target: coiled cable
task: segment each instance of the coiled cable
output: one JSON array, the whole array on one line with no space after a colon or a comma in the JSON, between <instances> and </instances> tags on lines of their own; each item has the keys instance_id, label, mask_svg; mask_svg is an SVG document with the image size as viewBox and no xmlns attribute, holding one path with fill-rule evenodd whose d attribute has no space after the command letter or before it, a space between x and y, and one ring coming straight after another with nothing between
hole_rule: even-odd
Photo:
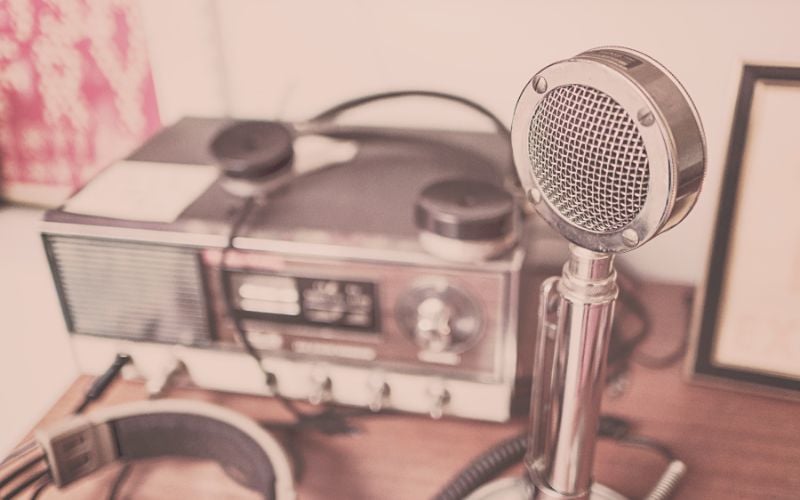
<instances>
[{"instance_id":1,"label":"coiled cable","mask_svg":"<svg viewBox=\"0 0 800 500\"><path fill-rule=\"evenodd\" d=\"M461 500L481 486L524 458L527 448L529 433L525 432L500 442L483 452L455 475L433 498L433 500ZM649 437L630 434L631 424L625 420L615 416L601 415L597 436L614 440L625 446L633 446L648 449L659 454L669 462L666 469L650 492L642 500L667 500L674 494L687 469L685 463L674 458L673 452L665 445Z\"/></svg>"},{"instance_id":2,"label":"coiled cable","mask_svg":"<svg viewBox=\"0 0 800 500\"><path fill-rule=\"evenodd\" d=\"M465 467L446 485L435 495L434 500L460 500L486 482L493 478L512 465L522 460L526 451L528 437L526 432L503 441L490 448L473 460Z\"/></svg>"}]
</instances>

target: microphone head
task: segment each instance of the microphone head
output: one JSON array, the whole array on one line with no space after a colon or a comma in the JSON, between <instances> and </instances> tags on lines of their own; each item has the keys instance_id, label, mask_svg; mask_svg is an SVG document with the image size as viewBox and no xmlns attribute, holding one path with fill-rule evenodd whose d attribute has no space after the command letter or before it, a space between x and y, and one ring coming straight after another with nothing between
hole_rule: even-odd
<instances>
[{"instance_id":1,"label":"microphone head","mask_svg":"<svg viewBox=\"0 0 800 500\"><path fill-rule=\"evenodd\" d=\"M584 52L573 58L549 65L536 74L524 88L516 106L511 131L513 155L520 181L539 214L566 238L579 246L598 252L623 252L635 248L681 221L692 208L700 191L705 171L705 138L697 111L681 84L661 65L647 56L627 48L603 47Z\"/></svg>"}]
</instances>

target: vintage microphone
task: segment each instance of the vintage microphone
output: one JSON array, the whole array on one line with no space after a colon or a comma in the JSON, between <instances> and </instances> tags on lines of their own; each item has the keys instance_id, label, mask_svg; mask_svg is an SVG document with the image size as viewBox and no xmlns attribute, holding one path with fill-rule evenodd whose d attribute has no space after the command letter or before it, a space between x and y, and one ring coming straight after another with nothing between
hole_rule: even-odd
<instances>
[{"instance_id":1,"label":"vintage microphone","mask_svg":"<svg viewBox=\"0 0 800 500\"><path fill-rule=\"evenodd\" d=\"M686 92L672 75L658 63L643 54L625 48L605 47L594 49L544 68L531 79L521 94L513 117L511 140L517 171L528 198L543 218L573 244L561 276L544 281L540 294L538 343L534 364L530 438L526 458L527 480L502 480L481 489L472 498L531 498L537 500L573 500L625 498L593 482L592 470L609 337L617 291L614 254L632 250L681 221L693 207L701 188L705 167L705 140L699 117Z\"/></svg>"}]
</instances>

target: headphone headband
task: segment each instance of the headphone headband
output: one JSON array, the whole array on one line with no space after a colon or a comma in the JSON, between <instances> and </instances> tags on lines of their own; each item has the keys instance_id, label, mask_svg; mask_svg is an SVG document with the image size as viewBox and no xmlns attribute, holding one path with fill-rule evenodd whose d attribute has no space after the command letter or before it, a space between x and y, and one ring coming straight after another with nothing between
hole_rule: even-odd
<instances>
[{"instance_id":1,"label":"headphone headband","mask_svg":"<svg viewBox=\"0 0 800 500\"><path fill-rule=\"evenodd\" d=\"M247 488L263 494L265 499L274 500L295 499L291 466L283 448L271 435L251 420L235 412L207 403L184 400L159 400L129 403L98 410L86 415L76 415L50 428L37 432L36 439L45 452L54 484L58 487L62 487L95 471L116 460L132 460L168 456L208 459L219 462L232 478Z\"/></svg>"}]
</instances>

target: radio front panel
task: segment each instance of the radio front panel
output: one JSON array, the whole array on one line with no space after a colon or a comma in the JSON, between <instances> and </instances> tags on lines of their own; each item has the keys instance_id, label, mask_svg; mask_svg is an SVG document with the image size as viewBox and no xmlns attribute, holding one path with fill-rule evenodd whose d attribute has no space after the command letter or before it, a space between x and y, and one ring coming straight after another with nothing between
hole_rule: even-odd
<instances>
[{"instance_id":1,"label":"radio front panel","mask_svg":"<svg viewBox=\"0 0 800 500\"><path fill-rule=\"evenodd\" d=\"M297 358L312 357L352 364L373 364L409 371L425 371L496 382L503 378L505 344L514 340L504 334L512 326L509 297L518 293L513 287L519 270L510 265L506 272L471 270L446 270L419 266L300 257L264 252L229 251L225 255L224 272L220 267L224 251L209 249L202 254L210 275L206 278L214 300L219 343L240 344L231 315L238 316L251 343L261 351ZM226 293L230 293L230 302L218 299Z\"/></svg>"}]
</instances>

